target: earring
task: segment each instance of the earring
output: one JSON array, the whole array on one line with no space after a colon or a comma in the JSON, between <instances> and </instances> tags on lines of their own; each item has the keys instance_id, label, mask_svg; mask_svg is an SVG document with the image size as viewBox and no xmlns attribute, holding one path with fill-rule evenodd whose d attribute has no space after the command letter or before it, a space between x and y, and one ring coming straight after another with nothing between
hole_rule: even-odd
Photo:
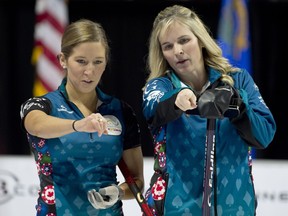
<instances>
[{"instance_id":1,"label":"earring","mask_svg":"<svg viewBox=\"0 0 288 216\"><path fill-rule=\"evenodd\" d=\"M62 67L65 71L67 69L66 65L63 65Z\"/></svg>"}]
</instances>

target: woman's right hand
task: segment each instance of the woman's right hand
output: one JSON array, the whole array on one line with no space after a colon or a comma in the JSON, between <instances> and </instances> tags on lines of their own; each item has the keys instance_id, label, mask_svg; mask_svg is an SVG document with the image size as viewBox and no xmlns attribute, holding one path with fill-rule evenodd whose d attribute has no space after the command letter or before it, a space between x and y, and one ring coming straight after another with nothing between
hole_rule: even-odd
<instances>
[{"instance_id":1,"label":"woman's right hand","mask_svg":"<svg viewBox=\"0 0 288 216\"><path fill-rule=\"evenodd\" d=\"M197 98L193 91L187 88L182 90L178 93L178 94L175 101L175 105L180 109L184 111L191 110L197 108Z\"/></svg>"},{"instance_id":2,"label":"woman's right hand","mask_svg":"<svg viewBox=\"0 0 288 216\"><path fill-rule=\"evenodd\" d=\"M98 132L98 137L102 136L102 134L108 134L107 121L100 113L93 113L83 119L79 120L76 121L74 125L75 130L79 132Z\"/></svg>"}]
</instances>

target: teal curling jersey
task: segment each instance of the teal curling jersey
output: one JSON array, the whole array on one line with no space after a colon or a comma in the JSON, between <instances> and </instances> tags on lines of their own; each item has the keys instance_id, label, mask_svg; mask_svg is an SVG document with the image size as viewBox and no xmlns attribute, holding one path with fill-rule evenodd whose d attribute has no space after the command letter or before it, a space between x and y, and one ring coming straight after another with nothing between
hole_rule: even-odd
<instances>
[{"instance_id":1,"label":"teal curling jersey","mask_svg":"<svg viewBox=\"0 0 288 216\"><path fill-rule=\"evenodd\" d=\"M175 100L178 92L187 86L179 81L179 86L175 86L172 80L167 75L148 81L143 96L143 113L148 122L154 137L154 156L155 162L154 167L155 173L151 179L150 186L146 193L146 200L155 215L176 216L197 216L202 215L203 187L207 119L199 116L187 114L175 107ZM212 205L211 210L211 215L226 216L255 216L257 203L255 195L252 168L251 147L249 142L258 143L260 148L266 148L273 138L276 130L276 126L273 116L262 98L257 86L247 71L242 70L231 74L235 83L235 87L240 93L246 108L245 118L236 123L227 118L216 119L215 134L216 149L215 154L215 171L213 192L211 198ZM209 80L212 85L220 76L219 71L209 68ZM245 128L241 127L245 121L249 127Z\"/></svg>"},{"instance_id":2,"label":"teal curling jersey","mask_svg":"<svg viewBox=\"0 0 288 216\"><path fill-rule=\"evenodd\" d=\"M87 198L87 191L91 189L97 189L114 184L118 184L116 170L116 166L122 155L123 150L139 146L140 144L139 134L140 132L135 115L131 107L126 103L104 93L98 88L96 88L98 97L102 104L98 107L98 111L108 122L109 133L100 137L95 133L76 132L57 138L49 139L45 139L27 134L28 140L36 162L40 183L40 188L38 200L36 207L37 212L37 216L113 216L119 216L123 214L122 209L122 202L118 201L115 205L110 208L102 210L94 209ZM53 116L66 119L74 119L76 120L84 118L79 109L67 99L67 94L65 89L66 79L64 79L60 87L55 91L48 93L42 97L32 98L21 105L21 114L22 122L29 111L36 109L40 109Z\"/></svg>"}]
</instances>

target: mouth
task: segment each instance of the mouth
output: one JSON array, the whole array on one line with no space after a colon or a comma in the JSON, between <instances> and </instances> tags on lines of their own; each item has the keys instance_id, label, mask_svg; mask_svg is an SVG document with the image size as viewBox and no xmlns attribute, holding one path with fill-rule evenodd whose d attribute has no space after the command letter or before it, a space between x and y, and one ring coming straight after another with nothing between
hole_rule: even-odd
<instances>
[{"instance_id":1,"label":"mouth","mask_svg":"<svg viewBox=\"0 0 288 216\"><path fill-rule=\"evenodd\" d=\"M93 82L94 81L88 80L83 80L83 82L89 84Z\"/></svg>"},{"instance_id":2,"label":"mouth","mask_svg":"<svg viewBox=\"0 0 288 216\"><path fill-rule=\"evenodd\" d=\"M176 63L178 64L183 64L188 60L184 59L186 60L181 60Z\"/></svg>"}]
</instances>

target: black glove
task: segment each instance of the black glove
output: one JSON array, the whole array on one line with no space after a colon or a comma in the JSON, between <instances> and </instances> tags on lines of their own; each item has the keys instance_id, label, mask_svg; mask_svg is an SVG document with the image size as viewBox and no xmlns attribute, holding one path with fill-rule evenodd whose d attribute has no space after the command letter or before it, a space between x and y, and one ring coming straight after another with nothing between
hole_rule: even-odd
<instances>
[{"instance_id":1,"label":"black glove","mask_svg":"<svg viewBox=\"0 0 288 216\"><path fill-rule=\"evenodd\" d=\"M198 100L197 106L199 111L200 116L203 117L210 119L223 118L226 111L229 110L230 105L234 94L236 90L230 86L228 85L222 85L224 86L215 87L217 88L208 89L201 94ZM234 103L234 98L233 101Z\"/></svg>"}]
</instances>

